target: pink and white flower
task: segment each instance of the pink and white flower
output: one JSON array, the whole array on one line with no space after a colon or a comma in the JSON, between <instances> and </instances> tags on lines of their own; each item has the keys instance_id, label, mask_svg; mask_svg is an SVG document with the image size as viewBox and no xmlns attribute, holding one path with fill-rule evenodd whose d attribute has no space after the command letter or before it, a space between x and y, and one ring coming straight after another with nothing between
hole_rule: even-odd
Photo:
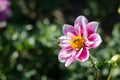
<instances>
[{"instance_id":1,"label":"pink and white flower","mask_svg":"<svg viewBox=\"0 0 120 80\"><path fill-rule=\"evenodd\" d=\"M9 17L11 16L10 6L10 2L7 0L0 0L0 22L5 20Z\"/></svg>"},{"instance_id":2,"label":"pink and white flower","mask_svg":"<svg viewBox=\"0 0 120 80\"><path fill-rule=\"evenodd\" d=\"M10 4L10 2L6 0L0 0L0 12L1 12L9 8Z\"/></svg>"},{"instance_id":3,"label":"pink and white flower","mask_svg":"<svg viewBox=\"0 0 120 80\"><path fill-rule=\"evenodd\" d=\"M60 62L65 63L65 65L66 67L70 65L74 60L78 60L78 61L82 62L86 61L89 57L89 49L98 47L102 41L102 40L99 34L96 33L96 31L98 27L99 23L95 21L89 22L88 21L84 16L79 16L75 21L74 26L66 24L64 25L62 31L63 29L63 32L64 36L61 36L59 39L59 46L62 48L59 53L58 58Z\"/></svg>"}]
</instances>

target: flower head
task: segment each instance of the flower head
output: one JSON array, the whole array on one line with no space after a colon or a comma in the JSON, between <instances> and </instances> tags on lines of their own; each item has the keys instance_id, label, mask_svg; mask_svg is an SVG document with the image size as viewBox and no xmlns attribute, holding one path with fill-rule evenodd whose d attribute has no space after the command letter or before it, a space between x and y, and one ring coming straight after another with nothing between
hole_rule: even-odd
<instances>
[{"instance_id":1,"label":"flower head","mask_svg":"<svg viewBox=\"0 0 120 80\"><path fill-rule=\"evenodd\" d=\"M6 0L0 0L0 21L2 21L6 19L11 16L11 13L9 8L10 4L10 2Z\"/></svg>"},{"instance_id":2,"label":"flower head","mask_svg":"<svg viewBox=\"0 0 120 80\"><path fill-rule=\"evenodd\" d=\"M59 53L58 58L60 62L65 63L65 65L66 67L70 65L74 60L78 60L78 61L82 62L86 61L89 57L89 49L98 47L102 41L102 40L99 34L96 33L96 31L98 27L98 22L95 21L89 22L88 21L84 16L78 16L76 20L75 21L74 26L65 24L63 27L63 32L64 36L61 36L59 39L59 46L62 48Z\"/></svg>"}]
</instances>

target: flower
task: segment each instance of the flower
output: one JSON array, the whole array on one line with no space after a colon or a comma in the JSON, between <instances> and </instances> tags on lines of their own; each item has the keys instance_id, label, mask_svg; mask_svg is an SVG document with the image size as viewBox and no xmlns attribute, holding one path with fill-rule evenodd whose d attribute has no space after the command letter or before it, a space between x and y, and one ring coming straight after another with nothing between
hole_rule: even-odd
<instances>
[{"instance_id":1,"label":"flower","mask_svg":"<svg viewBox=\"0 0 120 80\"><path fill-rule=\"evenodd\" d=\"M74 26L70 25L67 24L63 25L63 29L62 29L64 36L61 36L59 39L59 45L62 49L60 51L58 55L58 58L60 62L65 63L66 68L67 67L75 60L77 60L81 62L85 62L89 57L89 49L98 47L102 41L102 40L99 34L96 33L96 31L98 27L99 23L95 21L89 22L88 21L86 18L87 17L82 16L78 16L75 21Z\"/></svg>"},{"instance_id":2,"label":"flower","mask_svg":"<svg viewBox=\"0 0 120 80\"><path fill-rule=\"evenodd\" d=\"M5 20L9 17L11 16L11 12L9 6L10 6L10 2L6 0L0 0L0 21L4 21Z\"/></svg>"},{"instance_id":3,"label":"flower","mask_svg":"<svg viewBox=\"0 0 120 80\"><path fill-rule=\"evenodd\" d=\"M6 0L0 0L0 12L1 12L7 9L10 5L10 3Z\"/></svg>"}]
</instances>

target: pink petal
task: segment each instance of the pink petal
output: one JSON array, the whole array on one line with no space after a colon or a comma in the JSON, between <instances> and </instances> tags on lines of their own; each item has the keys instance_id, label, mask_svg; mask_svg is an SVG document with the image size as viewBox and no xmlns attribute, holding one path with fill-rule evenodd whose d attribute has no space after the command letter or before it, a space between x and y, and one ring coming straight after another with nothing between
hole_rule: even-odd
<instances>
[{"instance_id":1,"label":"pink petal","mask_svg":"<svg viewBox=\"0 0 120 80\"><path fill-rule=\"evenodd\" d=\"M61 36L59 39L59 42L68 43L69 43L69 39L65 36Z\"/></svg>"},{"instance_id":2,"label":"pink petal","mask_svg":"<svg viewBox=\"0 0 120 80\"><path fill-rule=\"evenodd\" d=\"M75 57L71 56L73 57L71 57L66 61L65 66L68 67L75 59Z\"/></svg>"},{"instance_id":3,"label":"pink petal","mask_svg":"<svg viewBox=\"0 0 120 80\"><path fill-rule=\"evenodd\" d=\"M70 58L68 57L64 57L63 53L62 55L61 53L58 58L59 61L63 63L64 63Z\"/></svg>"},{"instance_id":4,"label":"pink petal","mask_svg":"<svg viewBox=\"0 0 120 80\"><path fill-rule=\"evenodd\" d=\"M89 50L88 50L84 47L85 48L81 49L76 57L77 60L82 62L86 61L89 57Z\"/></svg>"},{"instance_id":5,"label":"pink petal","mask_svg":"<svg viewBox=\"0 0 120 80\"><path fill-rule=\"evenodd\" d=\"M75 60L75 55L76 57L77 51L76 50L72 50L72 55L65 63L66 68L67 67Z\"/></svg>"},{"instance_id":6,"label":"pink petal","mask_svg":"<svg viewBox=\"0 0 120 80\"><path fill-rule=\"evenodd\" d=\"M99 34L95 33L93 34L91 34L88 38L88 42L87 40L85 44L88 48L88 49L92 48L96 48L97 47L101 44L102 40Z\"/></svg>"},{"instance_id":7,"label":"pink petal","mask_svg":"<svg viewBox=\"0 0 120 80\"><path fill-rule=\"evenodd\" d=\"M59 45L60 47L64 47L70 45L69 43L69 39L65 36L61 36L59 39Z\"/></svg>"},{"instance_id":8,"label":"pink petal","mask_svg":"<svg viewBox=\"0 0 120 80\"><path fill-rule=\"evenodd\" d=\"M75 34L68 32L67 33L67 38L70 39L74 36L77 36Z\"/></svg>"},{"instance_id":9,"label":"pink petal","mask_svg":"<svg viewBox=\"0 0 120 80\"><path fill-rule=\"evenodd\" d=\"M75 28L77 35L81 35L81 28L79 24L75 24L74 28Z\"/></svg>"},{"instance_id":10,"label":"pink petal","mask_svg":"<svg viewBox=\"0 0 120 80\"><path fill-rule=\"evenodd\" d=\"M61 44L58 45L62 48L65 47L70 46L70 44L59 43Z\"/></svg>"},{"instance_id":11,"label":"pink petal","mask_svg":"<svg viewBox=\"0 0 120 80\"><path fill-rule=\"evenodd\" d=\"M94 21L95 22L92 22L88 23L86 27L87 27L88 36L89 35L90 35L96 32L96 31L98 27L99 23Z\"/></svg>"},{"instance_id":12,"label":"pink petal","mask_svg":"<svg viewBox=\"0 0 120 80\"><path fill-rule=\"evenodd\" d=\"M63 26L63 32L66 37L68 33L68 32L72 34L76 34L74 27L72 25L68 25L66 24L64 25Z\"/></svg>"},{"instance_id":13,"label":"pink petal","mask_svg":"<svg viewBox=\"0 0 120 80\"><path fill-rule=\"evenodd\" d=\"M70 50L66 50L68 49L64 48L59 52L58 57L58 59L59 61L64 63L65 62L71 57L72 53L72 51Z\"/></svg>"},{"instance_id":14,"label":"pink petal","mask_svg":"<svg viewBox=\"0 0 120 80\"><path fill-rule=\"evenodd\" d=\"M85 39L87 38L87 31L86 26L88 23L88 19L87 21L86 17L82 16L80 16L76 18L75 23L75 30L76 28L81 36L82 34ZM79 25L79 26L78 27L78 25Z\"/></svg>"},{"instance_id":15,"label":"pink petal","mask_svg":"<svg viewBox=\"0 0 120 80\"><path fill-rule=\"evenodd\" d=\"M73 25L78 25L79 23L79 28L78 26L74 26L79 29L80 26L82 29L83 25L87 25L88 23L88 19L87 21L86 17L82 16L78 16L75 21L75 24Z\"/></svg>"}]
</instances>

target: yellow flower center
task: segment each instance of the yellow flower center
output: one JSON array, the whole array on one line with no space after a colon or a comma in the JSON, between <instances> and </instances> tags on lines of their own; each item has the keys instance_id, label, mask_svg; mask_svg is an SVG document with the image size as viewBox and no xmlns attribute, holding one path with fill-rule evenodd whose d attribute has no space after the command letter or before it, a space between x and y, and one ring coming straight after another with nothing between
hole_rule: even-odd
<instances>
[{"instance_id":1,"label":"yellow flower center","mask_svg":"<svg viewBox=\"0 0 120 80\"><path fill-rule=\"evenodd\" d=\"M70 41L70 44L73 49L79 49L83 47L84 45L84 39L80 36L73 36Z\"/></svg>"}]
</instances>

